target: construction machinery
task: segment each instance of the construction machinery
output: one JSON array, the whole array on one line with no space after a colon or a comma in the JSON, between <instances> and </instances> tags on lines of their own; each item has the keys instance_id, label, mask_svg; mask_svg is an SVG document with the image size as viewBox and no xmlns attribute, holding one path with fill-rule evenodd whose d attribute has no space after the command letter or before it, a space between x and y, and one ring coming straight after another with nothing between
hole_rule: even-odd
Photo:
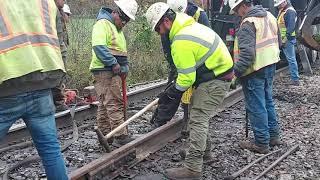
<instances>
[{"instance_id":1,"label":"construction machinery","mask_svg":"<svg viewBox=\"0 0 320 180\"><path fill-rule=\"evenodd\" d=\"M296 10L298 18L296 27L297 37L298 42L296 48L297 58L300 62L302 66L303 71L308 74L312 74L312 70L310 64L314 63L319 58L320 44L320 0L291 0L291 3ZM229 14L230 8L228 4L228 0L205 0L203 6L209 17L213 30L218 33L225 42L232 54L235 33L240 21L239 17L234 16ZM261 5L266 8L277 18L278 10L274 6L274 0L253 0L254 5ZM284 57L280 59L285 59Z\"/></svg>"}]
</instances>

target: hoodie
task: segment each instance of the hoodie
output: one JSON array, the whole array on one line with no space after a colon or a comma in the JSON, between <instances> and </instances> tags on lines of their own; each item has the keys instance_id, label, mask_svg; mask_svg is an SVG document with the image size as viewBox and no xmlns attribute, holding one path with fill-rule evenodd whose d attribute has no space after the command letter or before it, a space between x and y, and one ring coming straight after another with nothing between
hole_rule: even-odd
<instances>
[{"instance_id":1,"label":"hoodie","mask_svg":"<svg viewBox=\"0 0 320 180\"><path fill-rule=\"evenodd\" d=\"M245 73L248 68L254 63L256 52L256 30L254 24L253 24L249 22L244 22L238 30L237 32L237 36L238 40L240 53L239 56L239 61L234 64L234 68L235 74L237 77L241 77L242 74ZM252 8L242 19L244 19L248 17L265 17L267 16L267 12L261 5L257 5ZM262 69L258 71L248 75L249 76L254 74L255 75L260 75L260 73L263 77L263 72L264 72ZM281 37L279 32L278 34L278 40L280 44L281 42Z\"/></svg>"},{"instance_id":2,"label":"hoodie","mask_svg":"<svg viewBox=\"0 0 320 180\"><path fill-rule=\"evenodd\" d=\"M105 66L105 68L101 69L95 69L90 71L98 71L105 70L110 71L112 70L112 66L116 64L120 64L121 66L121 72L125 72L124 73L128 72L128 62L127 57L121 56L113 56L106 45L93 45L92 49L97 57ZM109 21L114 24L114 20L111 14L112 13L112 9L104 7L102 7L99 12L97 16L97 21L104 19L108 20ZM94 37L94 32L93 34L93 39ZM99 37L99 35L96 36Z\"/></svg>"}]
</instances>

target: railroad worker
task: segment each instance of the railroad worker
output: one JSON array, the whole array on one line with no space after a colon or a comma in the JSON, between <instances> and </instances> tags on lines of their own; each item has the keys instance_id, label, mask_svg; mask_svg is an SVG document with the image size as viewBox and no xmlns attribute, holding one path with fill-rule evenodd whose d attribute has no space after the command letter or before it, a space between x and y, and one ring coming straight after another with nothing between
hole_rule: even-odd
<instances>
[{"instance_id":1,"label":"railroad worker","mask_svg":"<svg viewBox=\"0 0 320 180\"><path fill-rule=\"evenodd\" d=\"M171 52L174 64L176 66L178 74L174 84L159 96L159 106L166 106L170 107L179 106L181 97L184 91L191 87L195 87L192 97L189 125L190 129L189 143L189 147L187 151L184 167L180 168L167 169L165 173L168 179L177 179L200 178L202 170L204 152L206 148L206 140L208 135L209 119L222 102L229 89L231 80L233 76L233 62L230 54L227 48L219 36L214 31L207 27L198 23L191 17L183 13L176 13L165 3L159 2L150 6L146 14L147 20L151 27L160 35L168 34L171 42ZM165 111L172 117L175 113L177 108L169 108Z\"/></svg>"},{"instance_id":2,"label":"railroad worker","mask_svg":"<svg viewBox=\"0 0 320 180\"><path fill-rule=\"evenodd\" d=\"M58 38L59 39L60 49L65 68L66 68L67 51L67 47L69 43L67 32L66 23L66 17L65 19L66 14L63 9L64 5L65 5L64 0L55 0L58 10L56 20L56 26ZM57 113L58 112L63 111L68 109L68 107L65 103L65 97L64 93L65 85L63 82L59 87L56 87L52 89L53 98Z\"/></svg>"},{"instance_id":3,"label":"railroad worker","mask_svg":"<svg viewBox=\"0 0 320 180\"><path fill-rule=\"evenodd\" d=\"M97 17L97 20L93 28L92 35L92 60L90 66L90 70L94 76L94 86L99 98L99 102L97 116L97 125L101 132L105 135L117 127L124 122L124 114L123 103L121 92L121 80L120 76L125 76L129 72L126 41L122 28L131 20L135 20L135 16L138 8L138 3L134 0L119 0L115 1L117 8L113 10L105 7L101 8ZM129 136L126 127L119 132L120 133L115 134L115 138L118 144L124 144L132 140Z\"/></svg>"},{"instance_id":4,"label":"railroad worker","mask_svg":"<svg viewBox=\"0 0 320 180\"><path fill-rule=\"evenodd\" d=\"M209 27L209 20L207 15L205 11L193 3L189 2L186 0L167 0L167 3L172 10L182 13L183 12L192 17L199 23ZM173 62L171 51L170 42L168 34L163 34L165 35L161 35L161 38L162 48L164 52L165 57L168 63L169 67L168 85L170 85L170 83L176 79L177 75L177 70ZM153 122L154 127L159 127L167 123L167 121L169 121L172 119L169 119L163 114L165 110L161 109L158 109L162 107L158 107L155 112L153 117L151 121L152 124ZM184 111L184 119L187 120L189 115L189 106L190 102L189 101L190 97L192 94L192 88L191 88L183 94L182 103L182 107Z\"/></svg>"},{"instance_id":5,"label":"railroad worker","mask_svg":"<svg viewBox=\"0 0 320 180\"><path fill-rule=\"evenodd\" d=\"M275 145L279 143L279 129L274 104L272 97L272 89L273 79L275 72L276 64L279 60L279 43L281 44L280 36L277 25L276 19L271 13L266 11L261 5L253 6L251 0L229 0L229 4L231 8L236 14L242 18L240 24L236 37L234 48L234 59L235 63L234 68L235 75L239 78L242 85L245 98L246 107L251 125L254 135L254 142L242 141L239 144L241 148L260 153L269 153L269 145Z\"/></svg>"},{"instance_id":6,"label":"railroad worker","mask_svg":"<svg viewBox=\"0 0 320 180\"><path fill-rule=\"evenodd\" d=\"M72 15L69 5L65 4L64 5L62 9L65 14L64 19L65 17L65 22L68 23L70 19L71 14Z\"/></svg>"},{"instance_id":7,"label":"railroad worker","mask_svg":"<svg viewBox=\"0 0 320 180\"><path fill-rule=\"evenodd\" d=\"M288 62L289 66L290 74L291 78L291 82L290 84L295 86L299 86L299 77L298 66L296 58L295 48L296 42L296 34L295 30L297 18L297 14L295 10L288 0L274 0L274 7L278 7L279 11L278 18L277 17L278 26L280 30L282 42L282 48Z\"/></svg>"},{"instance_id":8,"label":"railroad worker","mask_svg":"<svg viewBox=\"0 0 320 180\"><path fill-rule=\"evenodd\" d=\"M57 8L53 0L40 1L36 0L21 1L1 0L0 13L0 140L4 138L9 129L16 120L22 118L27 126L39 155L42 160L48 180L68 180L65 164L60 149L57 133L54 114L55 109L52 98L51 88L58 86L65 75L65 71L59 47L59 42L57 37L56 24L55 20L57 12Z\"/></svg>"}]
</instances>

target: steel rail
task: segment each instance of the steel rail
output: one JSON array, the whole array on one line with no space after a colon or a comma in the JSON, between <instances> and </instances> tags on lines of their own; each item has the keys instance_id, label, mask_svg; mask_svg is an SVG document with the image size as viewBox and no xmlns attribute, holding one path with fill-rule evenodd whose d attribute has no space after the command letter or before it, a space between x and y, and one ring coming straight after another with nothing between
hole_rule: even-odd
<instances>
[{"instance_id":1,"label":"steel rail","mask_svg":"<svg viewBox=\"0 0 320 180\"><path fill-rule=\"evenodd\" d=\"M148 87L138 89L128 92L128 100L129 104L134 104L140 102L144 99L157 96L161 92L165 89L167 81L162 81L157 84L153 84ZM3 148L24 140L31 137L26 127L25 123L21 123L11 127L8 133L4 139L0 143L0 148ZM76 108L75 112L75 119L80 126L85 120L91 120L96 117L97 106L98 102L94 102L92 105L87 105L81 106ZM56 125L58 129L64 128L71 127L72 123L70 113L70 109L65 111L59 112L55 114L56 121Z\"/></svg>"},{"instance_id":2,"label":"steel rail","mask_svg":"<svg viewBox=\"0 0 320 180\"><path fill-rule=\"evenodd\" d=\"M166 124L148 133L143 135L131 142L109 153L104 154L103 156L80 168L72 172L68 177L72 180L97 180L106 179L108 180L116 178L122 171L135 165L140 162L151 154L159 150L165 146L169 142L171 142L177 139L181 136L181 131L185 124L185 121L180 117L172 120ZM218 113L235 104L243 99L242 87L241 87L233 91L229 92L223 102L222 106L217 110L217 114ZM287 70L287 67L277 70L277 76L282 72Z\"/></svg>"}]
</instances>

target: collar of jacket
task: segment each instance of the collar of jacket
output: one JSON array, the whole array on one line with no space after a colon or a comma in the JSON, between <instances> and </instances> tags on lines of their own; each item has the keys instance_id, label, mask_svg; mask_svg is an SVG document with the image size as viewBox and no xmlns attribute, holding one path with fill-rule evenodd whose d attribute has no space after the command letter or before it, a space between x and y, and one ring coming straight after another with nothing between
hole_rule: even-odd
<instances>
[{"instance_id":1,"label":"collar of jacket","mask_svg":"<svg viewBox=\"0 0 320 180\"><path fill-rule=\"evenodd\" d=\"M97 21L103 19L105 19L109 21L114 24L114 19L111 14L113 10L109 8L105 7L102 7L99 11L98 15L97 16Z\"/></svg>"},{"instance_id":2,"label":"collar of jacket","mask_svg":"<svg viewBox=\"0 0 320 180\"><path fill-rule=\"evenodd\" d=\"M182 13L177 13L176 16L175 20L174 20L171 28L169 33L169 37L170 41L172 41L174 37L179 31L185 27L189 26L195 23L195 21L192 17L187 15L188 14Z\"/></svg>"}]
</instances>

